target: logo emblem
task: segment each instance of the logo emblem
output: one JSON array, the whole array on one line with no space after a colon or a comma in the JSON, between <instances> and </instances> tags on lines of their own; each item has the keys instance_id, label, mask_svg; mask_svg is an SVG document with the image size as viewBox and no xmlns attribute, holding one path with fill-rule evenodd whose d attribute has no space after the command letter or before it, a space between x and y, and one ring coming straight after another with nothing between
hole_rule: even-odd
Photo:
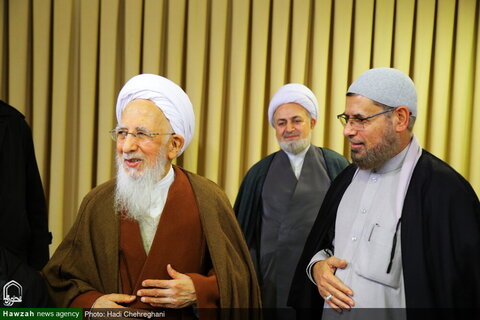
<instances>
[{"instance_id":1,"label":"logo emblem","mask_svg":"<svg viewBox=\"0 0 480 320\"><path fill-rule=\"evenodd\" d=\"M20 302L22 302L22 293L23 289L21 285L17 282L15 280L11 280L3 286L3 295L4 305L7 306L11 306L15 303Z\"/></svg>"}]
</instances>

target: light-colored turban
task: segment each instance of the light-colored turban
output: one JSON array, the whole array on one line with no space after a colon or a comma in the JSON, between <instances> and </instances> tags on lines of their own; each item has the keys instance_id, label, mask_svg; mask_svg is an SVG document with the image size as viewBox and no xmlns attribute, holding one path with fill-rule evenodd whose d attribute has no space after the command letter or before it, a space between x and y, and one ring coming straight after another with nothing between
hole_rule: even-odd
<instances>
[{"instance_id":1,"label":"light-colored turban","mask_svg":"<svg viewBox=\"0 0 480 320\"><path fill-rule=\"evenodd\" d=\"M170 80L161 76L152 74L140 74L128 80L119 93L116 106L116 113L117 121L120 123L123 110L130 101L137 99L144 99L152 101L157 106L161 109L165 116L169 121L175 133L184 137L185 142L183 147L178 155L182 153L191 141L193 136L195 124L195 118L191 101L185 92L176 84Z\"/></svg>"},{"instance_id":2,"label":"light-colored turban","mask_svg":"<svg viewBox=\"0 0 480 320\"><path fill-rule=\"evenodd\" d=\"M291 83L283 86L277 91L271 100L269 106L268 113L268 117L270 122L273 127L275 127L274 120L274 114L277 108L282 105L288 103L296 103L300 105L308 111L312 119L317 119L318 115L318 103L316 98L312 91L304 85L295 83Z\"/></svg>"},{"instance_id":3,"label":"light-colored turban","mask_svg":"<svg viewBox=\"0 0 480 320\"><path fill-rule=\"evenodd\" d=\"M367 71L362 74L352 83L348 89L348 93L358 94L385 105L395 108L401 106L406 106L412 114L413 116L417 117L417 95L415 86L411 78L399 70L391 68L375 68Z\"/></svg>"}]
</instances>

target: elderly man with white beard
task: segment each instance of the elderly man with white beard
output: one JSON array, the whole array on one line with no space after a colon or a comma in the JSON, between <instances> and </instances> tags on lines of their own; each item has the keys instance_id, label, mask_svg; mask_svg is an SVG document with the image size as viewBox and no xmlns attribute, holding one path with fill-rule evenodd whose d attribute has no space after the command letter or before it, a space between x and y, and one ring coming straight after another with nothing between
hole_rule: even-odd
<instances>
[{"instance_id":1,"label":"elderly man with white beard","mask_svg":"<svg viewBox=\"0 0 480 320\"><path fill-rule=\"evenodd\" d=\"M182 309L182 316L192 317L196 314L206 318L205 311L217 308L260 308L259 291L251 259L227 197L217 185L206 179L173 165L172 161L184 151L192 138L195 123L192 105L186 93L170 80L157 75L143 74L134 77L125 84L118 97L116 110L118 126L110 132L116 142L117 156L117 177L93 189L85 198L80 208L76 222L43 271L50 288L50 293L58 307L109 308L123 307L140 308L163 308Z\"/></svg>"},{"instance_id":2,"label":"elderly man with white beard","mask_svg":"<svg viewBox=\"0 0 480 320\"><path fill-rule=\"evenodd\" d=\"M237 217L245 235L259 278L262 294L262 301L265 308L284 308L277 313L268 315L277 318L293 318L293 309L287 309L287 299L293 274L308 234L331 182L348 164L346 158L331 150L311 145L312 131L315 127L318 111L317 99L311 90L301 84L291 83L283 86L275 93L269 105L268 114L269 120L275 131L281 150L269 155L254 165L245 176L239 191L234 207Z\"/></svg>"}]
</instances>

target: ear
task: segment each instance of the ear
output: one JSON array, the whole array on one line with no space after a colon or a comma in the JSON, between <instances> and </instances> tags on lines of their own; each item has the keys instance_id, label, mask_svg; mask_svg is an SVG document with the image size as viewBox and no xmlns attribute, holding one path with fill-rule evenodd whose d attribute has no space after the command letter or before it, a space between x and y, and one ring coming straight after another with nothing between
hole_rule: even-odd
<instances>
[{"instance_id":1,"label":"ear","mask_svg":"<svg viewBox=\"0 0 480 320\"><path fill-rule=\"evenodd\" d=\"M315 120L317 119L312 118L310 120L311 128L312 130L315 126L317 121Z\"/></svg>"},{"instance_id":2,"label":"ear","mask_svg":"<svg viewBox=\"0 0 480 320\"><path fill-rule=\"evenodd\" d=\"M179 153L184 145L185 141L184 137L177 134L173 134L170 140L167 151L167 156L170 161L171 161L176 158Z\"/></svg>"},{"instance_id":3,"label":"ear","mask_svg":"<svg viewBox=\"0 0 480 320\"><path fill-rule=\"evenodd\" d=\"M396 132L402 132L406 130L407 130L409 122L410 117L410 113L409 109L405 106L398 106L394 112L396 115L396 121L395 126Z\"/></svg>"}]
</instances>

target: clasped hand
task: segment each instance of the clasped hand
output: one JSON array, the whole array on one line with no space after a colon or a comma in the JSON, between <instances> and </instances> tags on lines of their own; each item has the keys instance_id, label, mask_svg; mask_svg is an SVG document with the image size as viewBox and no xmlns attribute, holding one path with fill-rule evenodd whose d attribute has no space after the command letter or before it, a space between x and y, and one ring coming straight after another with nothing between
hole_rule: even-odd
<instances>
[{"instance_id":1,"label":"clasped hand","mask_svg":"<svg viewBox=\"0 0 480 320\"><path fill-rule=\"evenodd\" d=\"M354 306L354 300L350 297L353 297L353 291L348 287L334 274L337 268L343 269L347 266L347 262L345 260L341 260L335 257L331 257L327 259L319 261L313 265L313 277L316 283L319 292L329 306L339 312L343 309L349 310L350 308Z\"/></svg>"},{"instance_id":2,"label":"clasped hand","mask_svg":"<svg viewBox=\"0 0 480 320\"><path fill-rule=\"evenodd\" d=\"M142 282L143 289L137 290L137 296L139 296L142 302L149 304L154 307L169 308L183 308L196 303L196 292L191 278L185 274L180 273L173 269L169 263L166 269L172 280L163 280L147 279ZM132 303L136 298L136 296L123 294L108 294L100 297L96 300L93 306L95 308L123 308L122 303Z\"/></svg>"},{"instance_id":3,"label":"clasped hand","mask_svg":"<svg viewBox=\"0 0 480 320\"><path fill-rule=\"evenodd\" d=\"M170 264L167 267L167 272L173 280L143 280L142 285L147 288L138 291L137 295L141 297L141 301L149 304L154 307L171 308L183 308L196 303L196 294L192 279L186 275L178 272L172 268Z\"/></svg>"}]
</instances>

